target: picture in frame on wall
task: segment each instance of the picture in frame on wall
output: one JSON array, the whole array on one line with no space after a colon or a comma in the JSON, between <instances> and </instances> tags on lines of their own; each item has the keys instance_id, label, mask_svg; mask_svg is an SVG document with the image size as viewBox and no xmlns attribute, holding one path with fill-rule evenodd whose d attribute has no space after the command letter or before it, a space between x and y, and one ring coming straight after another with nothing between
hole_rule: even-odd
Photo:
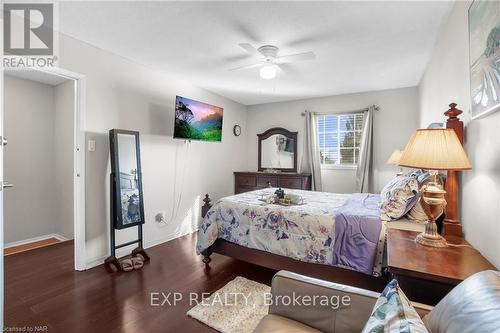
<instances>
[{"instance_id":1,"label":"picture in frame on wall","mask_svg":"<svg viewBox=\"0 0 500 333\"><path fill-rule=\"evenodd\" d=\"M495 111L500 110L500 1L487 1L475 0L471 5L469 9L469 51L470 73L471 105L472 118L474 119Z\"/></svg>"}]
</instances>

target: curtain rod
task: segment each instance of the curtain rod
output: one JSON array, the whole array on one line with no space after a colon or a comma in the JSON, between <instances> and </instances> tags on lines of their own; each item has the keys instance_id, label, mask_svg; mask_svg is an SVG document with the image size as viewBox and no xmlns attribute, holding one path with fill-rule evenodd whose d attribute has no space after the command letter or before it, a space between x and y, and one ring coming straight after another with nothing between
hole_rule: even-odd
<instances>
[{"instance_id":1,"label":"curtain rod","mask_svg":"<svg viewBox=\"0 0 500 333\"><path fill-rule=\"evenodd\" d=\"M355 110L346 111L332 112L325 112L319 113L315 112L313 113L317 115L321 115L340 114L344 114L359 113L368 111L369 108L367 106L366 108ZM375 111L377 111L379 110L379 106L375 105ZM301 113L302 116L305 116L305 112Z\"/></svg>"}]
</instances>

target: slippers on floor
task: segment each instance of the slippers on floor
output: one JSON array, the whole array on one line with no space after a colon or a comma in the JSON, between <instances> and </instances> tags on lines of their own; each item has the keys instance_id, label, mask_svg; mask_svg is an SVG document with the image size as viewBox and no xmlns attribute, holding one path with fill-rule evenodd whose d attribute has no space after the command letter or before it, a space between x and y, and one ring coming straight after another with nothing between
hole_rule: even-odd
<instances>
[{"instance_id":1,"label":"slippers on floor","mask_svg":"<svg viewBox=\"0 0 500 333\"><path fill-rule=\"evenodd\" d=\"M120 261L121 267L124 272L129 272L135 269L139 269L143 267L144 263L144 262L141 258L133 257L129 259L124 259Z\"/></svg>"},{"instance_id":2,"label":"slippers on floor","mask_svg":"<svg viewBox=\"0 0 500 333\"><path fill-rule=\"evenodd\" d=\"M143 253L138 252L140 253L137 253L133 254L134 258L136 258L140 259L144 262L146 261L143 255L141 254Z\"/></svg>"},{"instance_id":3,"label":"slippers on floor","mask_svg":"<svg viewBox=\"0 0 500 333\"><path fill-rule=\"evenodd\" d=\"M141 258L133 257L132 259L131 257L132 266L133 264L133 269L139 269L143 267L144 263L142 259Z\"/></svg>"},{"instance_id":4,"label":"slippers on floor","mask_svg":"<svg viewBox=\"0 0 500 333\"><path fill-rule=\"evenodd\" d=\"M130 259L124 259L120 261L121 267L123 271L128 272L133 270L134 269L134 265L132 260Z\"/></svg>"}]
</instances>

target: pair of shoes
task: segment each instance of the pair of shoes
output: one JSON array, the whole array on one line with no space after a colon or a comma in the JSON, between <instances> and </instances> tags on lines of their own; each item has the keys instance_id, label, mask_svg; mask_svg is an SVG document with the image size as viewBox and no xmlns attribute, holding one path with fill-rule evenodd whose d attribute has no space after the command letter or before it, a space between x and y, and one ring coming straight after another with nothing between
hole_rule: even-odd
<instances>
[{"instance_id":1,"label":"pair of shoes","mask_svg":"<svg viewBox=\"0 0 500 333\"><path fill-rule=\"evenodd\" d=\"M138 258L132 257L134 258L121 260L120 265L121 263L122 270L126 272L132 271L134 269L138 269L142 268L144 263L142 262L144 261L139 258Z\"/></svg>"},{"instance_id":2,"label":"pair of shoes","mask_svg":"<svg viewBox=\"0 0 500 333\"><path fill-rule=\"evenodd\" d=\"M134 257L139 259L143 261L144 262L146 262L146 260L147 262L146 257L144 257L143 253L139 252L131 255L135 256Z\"/></svg>"},{"instance_id":3,"label":"pair of shoes","mask_svg":"<svg viewBox=\"0 0 500 333\"><path fill-rule=\"evenodd\" d=\"M144 261L140 258L136 257L132 257L131 262L132 260L133 268L135 269L139 269L143 267L144 263Z\"/></svg>"}]
</instances>

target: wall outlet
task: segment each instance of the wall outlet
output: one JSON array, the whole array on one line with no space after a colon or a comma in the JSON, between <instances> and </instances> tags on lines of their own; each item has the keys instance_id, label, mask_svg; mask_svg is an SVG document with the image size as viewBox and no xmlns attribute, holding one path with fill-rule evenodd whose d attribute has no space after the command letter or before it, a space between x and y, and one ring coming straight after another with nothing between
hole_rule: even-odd
<instances>
[{"instance_id":1,"label":"wall outlet","mask_svg":"<svg viewBox=\"0 0 500 333\"><path fill-rule=\"evenodd\" d=\"M95 152L96 150L96 141L94 140L89 140L88 143L88 151L91 152Z\"/></svg>"},{"instance_id":2,"label":"wall outlet","mask_svg":"<svg viewBox=\"0 0 500 333\"><path fill-rule=\"evenodd\" d=\"M159 212L155 217L155 221L158 223L166 223L165 212Z\"/></svg>"}]
</instances>

